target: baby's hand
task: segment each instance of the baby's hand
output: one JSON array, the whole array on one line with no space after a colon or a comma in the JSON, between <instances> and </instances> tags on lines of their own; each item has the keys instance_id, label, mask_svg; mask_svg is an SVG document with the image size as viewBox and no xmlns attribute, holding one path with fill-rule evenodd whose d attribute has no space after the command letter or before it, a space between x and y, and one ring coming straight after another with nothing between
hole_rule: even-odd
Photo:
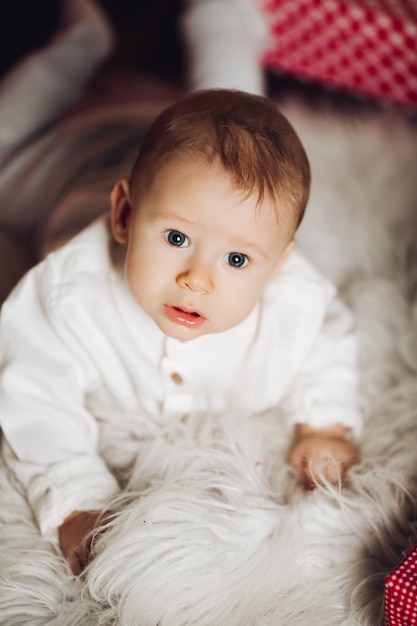
<instances>
[{"instance_id":1,"label":"baby's hand","mask_svg":"<svg viewBox=\"0 0 417 626\"><path fill-rule=\"evenodd\" d=\"M359 461L359 451L356 445L345 439L348 429L340 425L316 430L304 425L297 425L297 439L290 455L290 463L296 469L307 486L311 488L324 480L334 484L343 479L347 471L351 466Z\"/></svg>"},{"instance_id":2,"label":"baby's hand","mask_svg":"<svg viewBox=\"0 0 417 626\"><path fill-rule=\"evenodd\" d=\"M62 551L72 570L75 575L79 575L90 561L93 539L100 530L100 525L105 523L109 519L109 515L105 516L101 511L75 511L68 517L58 529L59 540Z\"/></svg>"}]
</instances>

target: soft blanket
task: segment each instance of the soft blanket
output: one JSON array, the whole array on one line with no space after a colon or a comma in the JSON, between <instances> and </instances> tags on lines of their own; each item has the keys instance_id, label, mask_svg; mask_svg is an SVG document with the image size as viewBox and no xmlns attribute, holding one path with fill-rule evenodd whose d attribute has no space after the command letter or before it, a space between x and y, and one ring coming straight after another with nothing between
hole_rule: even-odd
<instances>
[{"instance_id":1,"label":"soft blanket","mask_svg":"<svg viewBox=\"0 0 417 626\"><path fill-rule=\"evenodd\" d=\"M361 109L351 112L313 109L289 100L281 105L303 139L312 164L313 187L307 215L298 236L300 248L339 286L342 296L355 311L360 339L361 399L366 422L361 462L350 471L348 485L304 491L285 461L290 442L276 414L253 415L249 420L230 414L217 419L205 414L169 424L138 445L138 458L123 495L111 507L119 513L95 544L95 557L82 578L73 577L55 544L39 535L23 493L2 466L0 473L0 623L4 626L117 626L383 626L382 606L385 576L417 541L417 166L417 128L413 121L394 113Z\"/></svg>"}]
</instances>

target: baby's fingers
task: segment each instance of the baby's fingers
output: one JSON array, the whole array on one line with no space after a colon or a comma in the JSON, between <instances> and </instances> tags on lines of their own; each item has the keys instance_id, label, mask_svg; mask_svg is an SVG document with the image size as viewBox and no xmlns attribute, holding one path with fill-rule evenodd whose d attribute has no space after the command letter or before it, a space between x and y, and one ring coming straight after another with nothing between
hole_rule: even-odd
<instances>
[{"instance_id":1,"label":"baby's fingers","mask_svg":"<svg viewBox=\"0 0 417 626\"><path fill-rule=\"evenodd\" d=\"M299 472L307 487L312 488L318 484L322 484L328 482L332 484L338 484L343 480L348 469L359 460L359 451L355 445L345 440L323 437L309 437L299 441L295 446L290 457L290 464Z\"/></svg>"}]
</instances>

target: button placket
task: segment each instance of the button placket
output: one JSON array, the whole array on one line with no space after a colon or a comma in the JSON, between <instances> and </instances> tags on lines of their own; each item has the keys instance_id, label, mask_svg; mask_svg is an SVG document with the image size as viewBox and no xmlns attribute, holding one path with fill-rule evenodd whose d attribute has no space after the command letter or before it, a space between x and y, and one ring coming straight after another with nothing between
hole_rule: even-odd
<instances>
[{"instance_id":1,"label":"button placket","mask_svg":"<svg viewBox=\"0 0 417 626\"><path fill-rule=\"evenodd\" d=\"M190 411L192 407L192 396L189 383L189 375L193 349L190 345L171 338L166 338L164 356L162 360L161 367L165 390L164 407L163 411L165 415L186 413Z\"/></svg>"}]
</instances>

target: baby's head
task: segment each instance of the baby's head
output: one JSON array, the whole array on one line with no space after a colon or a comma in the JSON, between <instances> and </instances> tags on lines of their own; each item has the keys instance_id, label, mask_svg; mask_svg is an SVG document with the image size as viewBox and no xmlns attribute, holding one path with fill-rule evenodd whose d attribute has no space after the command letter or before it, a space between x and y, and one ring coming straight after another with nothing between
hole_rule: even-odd
<instances>
[{"instance_id":1,"label":"baby's head","mask_svg":"<svg viewBox=\"0 0 417 626\"><path fill-rule=\"evenodd\" d=\"M279 271L294 246L293 236L302 219L308 197L310 182L309 164L301 143L290 124L271 102L258 96L230 90L207 90L190 94L160 114L151 127L144 141L130 178L119 180L112 191L112 228L115 239L126 246L125 275L133 297L168 336L186 340L205 334L226 330L244 321L258 301L264 288Z\"/></svg>"},{"instance_id":2,"label":"baby's head","mask_svg":"<svg viewBox=\"0 0 417 626\"><path fill-rule=\"evenodd\" d=\"M214 89L192 93L164 111L155 121L145 138L131 176L132 192L149 190L163 167L177 158L201 162L209 166L216 165L228 175L236 189L250 194L257 194L260 202L266 195L276 203L277 219L293 219L294 230L300 223L304 213L310 186L310 173L308 161L301 142L290 124L273 103L262 97L232 90Z\"/></svg>"}]
</instances>

